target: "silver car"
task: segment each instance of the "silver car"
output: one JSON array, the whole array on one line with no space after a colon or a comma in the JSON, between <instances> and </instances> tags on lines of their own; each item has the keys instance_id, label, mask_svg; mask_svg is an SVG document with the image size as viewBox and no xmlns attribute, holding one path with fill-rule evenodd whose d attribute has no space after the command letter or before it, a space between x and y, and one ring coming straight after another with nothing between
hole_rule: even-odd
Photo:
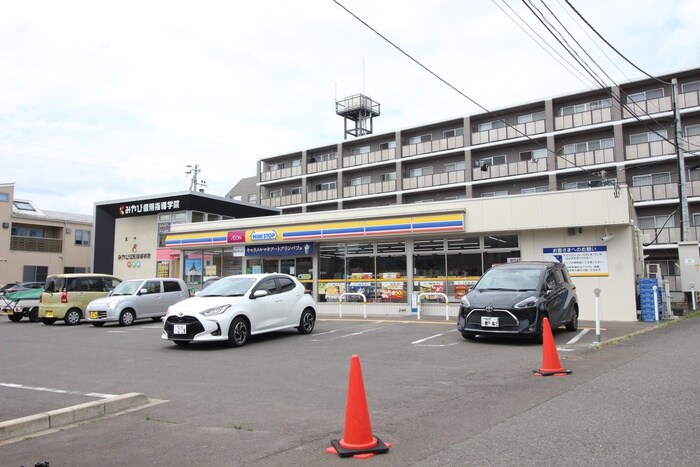
<instances>
[{"instance_id":1,"label":"silver car","mask_svg":"<svg viewBox=\"0 0 700 467\"><path fill-rule=\"evenodd\" d=\"M117 322L124 327L133 324L135 320L148 318L158 321L166 314L168 307L190 296L187 286L183 280L171 278L151 278L147 279L128 280L121 283L107 296L93 300L88 304L86 312L86 320L96 326L101 326L108 322Z\"/></svg>"}]
</instances>

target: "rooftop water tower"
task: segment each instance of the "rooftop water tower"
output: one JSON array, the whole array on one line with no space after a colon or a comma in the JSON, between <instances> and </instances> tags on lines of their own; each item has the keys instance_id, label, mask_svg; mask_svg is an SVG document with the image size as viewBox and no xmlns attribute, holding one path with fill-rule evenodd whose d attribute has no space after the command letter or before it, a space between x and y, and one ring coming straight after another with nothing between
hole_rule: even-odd
<instances>
[{"instance_id":1,"label":"rooftop water tower","mask_svg":"<svg viewBox=\"0 0 700 467\"><path fill-rule=\"evenodd\" d=\"M336 113L344 117L344 121L345 139L349 134L356 137L371 134L373 131L373 117L380 116L380 104L374 101L370 98L362 94L350 96L336 102ZM354 128L348 128L348 120L354 121Z\"/></svg>"}]
</instances>

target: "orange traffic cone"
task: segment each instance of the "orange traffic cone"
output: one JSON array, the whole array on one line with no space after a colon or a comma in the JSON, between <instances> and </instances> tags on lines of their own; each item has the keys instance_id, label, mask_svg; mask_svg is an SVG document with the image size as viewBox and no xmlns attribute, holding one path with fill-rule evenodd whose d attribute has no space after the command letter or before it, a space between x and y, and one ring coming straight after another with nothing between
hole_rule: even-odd
<instances>
[{"instance_id":1,"label":"orange traffic cone","mask_svg":"<svg viewBox=\"0 0 700 467\"><path fill-rule=\"evenodd\" d=\"M555 343L548 318L544 317L542 321L543 351L543 367L539 370L533 370L534 374L540 376L549 376L553 375L560 376L570 375L572 371L564 369L561 365L558 355Z\"/></svg>"},{"instance_id":2,"label":"orange traffic cone","mask_svg":"<svg viewBox=\"0 0 700 467\"><path fill-rule=\"evenodd\" d=\"M375 454L388 452L390 444L383 442L372 434L372 431L366 399L360 363L358 355L352 355L351 360L348 393L346 406L345 427L343 439L331 441L331 446L326 449L327 453L337 454L341 457L353 457L363 459L371 457Z\"/></svg>"}]
</instances>

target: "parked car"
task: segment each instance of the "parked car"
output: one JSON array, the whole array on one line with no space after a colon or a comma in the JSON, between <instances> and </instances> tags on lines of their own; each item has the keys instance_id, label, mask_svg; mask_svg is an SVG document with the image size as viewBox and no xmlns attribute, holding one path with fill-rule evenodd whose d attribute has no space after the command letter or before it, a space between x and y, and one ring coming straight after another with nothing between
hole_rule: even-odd
<instances>
[{"instance_id":1,"label":"parked car","mask_svg":"<svg viewBox=\"0 0 700 467\"><path fill-rule=\"evenodd\" d=\"M133 324L135 320L148 318L158 321L166 314L168 307L190 296L187 286L182 279L149 278L145 279L127 280L119 284L108 296L96 299L89 303L86 310L86 320L96 326L101 326L108 322L117 322L124 327Z\"/></svg>"},{"instance_id":2,"label":"parked car","mask_svg":"<svg viewBox=\"0 0 700 467\"><path fill-rule=\"evenodd\" d=\"M121 283L121 279L110 275L102 274L94 274L76 273L74 274L62 274L48 276L44 285L44 289L41 295L39 309L39 318L45 325L52 325L57 319L63 319L66 324L71 325L78 324L85 315L86 306L93 300L105 296Z\"/></svg>"},{"instance_id":3,"label":"parked car","mask_svg":"<svg viewBox=\"0 0 700 467\"><path fill-rule=\"evenodd\" d=\"M29 321L34 322L39 321L38 312L39 305L42 289L38 288L32 288L6 294L4 297L7 303L5 310L10 320L14 322L20 321L24 316L28 317Z\"/></svg>"},{"instance_id":4,"label":"parked car","mask_svg":"<svg viewBox=\"0 0 700 467\"><path fill-rule=\"evenodd\" d=\"M565 325L567 330L573 331L577 330L579 312L576 291L565 265L555 262L520 262L497 265L485 272L473 288L461 299L457 327L465 339L472 339L478 335L528 336L540 341L542 337L542 318L548 317L552 329Z\"/></svg>"},{"instance_id":5,"label":"parked car","mask_svg":"<svg viewBox=\"0 0 700 467\"><path fill-rule=\"evenodd\" d=\"M11 288L18 283L16 282L10 282L0 286L0 295L4 295L5 291Z\"/></svg>"},{"instance_id":6,"label":"parked car","mask_svg":"<svg viewBox=\"0 0 700 467\"><path fill-rule=\"evenodd\" d=\"M192 342L226 341L230 347L243 346L251 335L286 329L296 328L301 335L313 332L317 312L316 304L311 296L305 292L305 287L295 278L285 274L272 273L270 274L248 274L223 277L202 291L199 295L180 302L170 307L166 316L162 338L173 341L176 345L185 345Z\"/></svg>"},{"instance_id":7,"label":"parked car","mask_svg":"<svg viewBox=\"0 0 700 467\"><path fill-rule=\"evenodd\" d=\"M32 282L19 282L8 288L4 291L5 295L25 290L34 289L42 289L45 282L30 281Z\"/></svg>"}]
</instances>

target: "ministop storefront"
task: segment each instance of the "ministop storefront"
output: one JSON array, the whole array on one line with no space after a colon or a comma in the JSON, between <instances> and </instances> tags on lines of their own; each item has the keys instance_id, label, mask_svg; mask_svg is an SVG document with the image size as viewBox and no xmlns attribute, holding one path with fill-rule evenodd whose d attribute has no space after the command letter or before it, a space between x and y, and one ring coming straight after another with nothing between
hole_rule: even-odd
<instances>
[{"instance_id":1,"label":"ministop storefront","mask_svg":"<svg viewBox=\"0 0 700 467\"><path fill-rule=\"evenodd\" d=\"M165 240L166 248L180 252L183 278L192 273L206 277L241 273L282 272L296 276L313 295L322 311L335 312L339 304L352 297L365 298L371 312L402 315L415 311L415 296L420 293L425 301L447 298L451 314L456 316L459 300L486 269L497 263L536 260L555 260L566 264L576 285L580 304L580 320L595 319L594 289L602 291L599 302L604 320L636 321L636 282L641 271L640 240L627 190L603 187L585 190L560 191L498 198L468 199L439 202L228 220L206 223L173 225Z\"/></svg>"}]
</instances>

